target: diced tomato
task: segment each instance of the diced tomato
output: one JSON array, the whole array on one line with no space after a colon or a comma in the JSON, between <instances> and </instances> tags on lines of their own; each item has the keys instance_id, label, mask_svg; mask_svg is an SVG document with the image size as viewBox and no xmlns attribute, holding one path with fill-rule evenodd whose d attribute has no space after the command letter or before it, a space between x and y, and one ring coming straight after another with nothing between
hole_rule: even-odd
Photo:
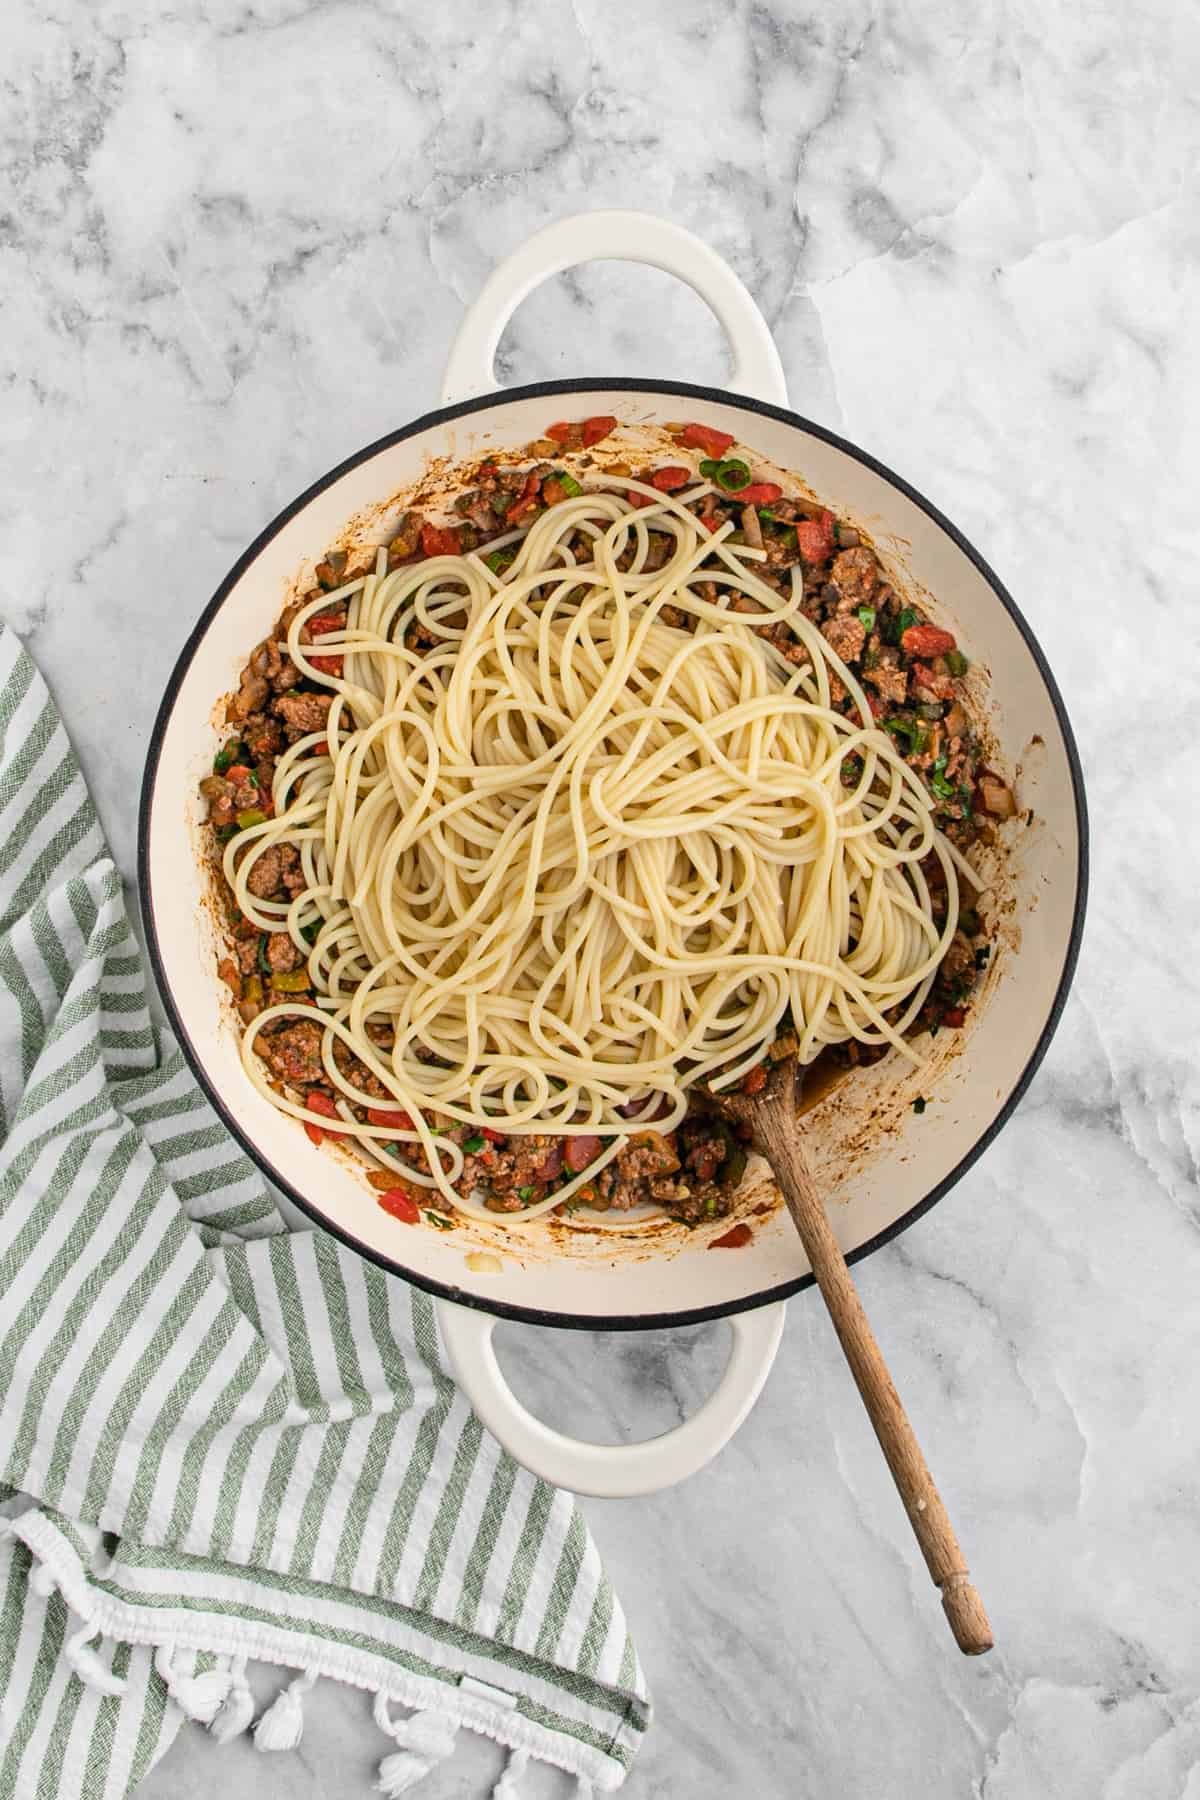
<instances>
[{"instance_id":1,"label":"diced tomato","mask_svg":"<svg viewBox=\"0 0 1200 1800\"><path fill-rule=\"evenodd\" d=\"M569 1137L566 1141L565 1156L567 1167L573 1172L580 1172L592 1161L601 1149L601 1140L597 1135L581 1134Z\"/></svg>"},{"instance_id":2,"label":"diced tomato","mask_svg":"<svg viewBox=\"0 0 1200 1800\"><path fill-rule=\"evenodd\" d=\"M710 513L702 513L699 517L699 522L704 529L710 533L716 531L724 522L718 515Z\"/></svg>"},{"instance_id":3,"label":"diced tomato","mask_svg":"<svg viewBox=\"0 0 1200 1800\"><path fill-rule=\"evenodd\" d=\"M314 755L321 756L325 756L329 755L329 746L327 740L321 740L312 747Z\"/></svg>"},{"instance_id":4,"label":"diced tomato","mask_svg":"<svg viewBox=\"0 0 1200 1800\"><path fill-rule=\"evenodd\" d=\"M568 441L580 428L573 422L559 421L546 428L545 436L559 443Z\"/></svg>"},{"instance_id":5,"label":"diced tomato","mask_svg":"<svg viewBox=\"0 0 1200 1800\"><path fill-rule=\"evenodd\" d=\"M346 622L344 617L336 613L319 613L310 618L306 623L306 629L311 633L319 636L344 629Z\"/></svg>"},{"instance_id":6,"label":"diced tomato","mask_svg":"<svg viewBox=\"0 0 1200 1800\"><path fill-rule=\"evenodd\" d=\"M691 471L681 466L670 465L656 470L649 478L651 485L662 491L671 492L685 486L693 479Z\"/></svg>"},{"instance_id":7,"label":"diced tomato","mask_svg":"<svg viewBox=\"0 0 1200 1800\"><path fill-rule=\"evenodd\" d=\"M585 448L594 445L612 432L617 424L617 418L609 415L597 415L584 420L582 430L582 443Z\"/></svg>"},{"instance_id":8,"label":"diced tomato","mask_svg":"<svg viewBox=\"0 0 1200 1800\"><path fill-rule=\"evenodd\" d=\"M782 498L782 488L774 482L753 483L737 492L733 497L741 503L759 506L767 506Z\"/></svg>"},{"instance_id":9,"label":"diced tomato","mask_svg":"<svg viewBox=\"0 0 1200 1800\"><path fill-rule=\"evenodd\" d=\"M427 557L442 555L458 555L460 548L459 527L441 527L426 523L421 525L420 540L422 553Z\"/></svg>"},{"instance_id":10,"label":"diced tomato","mask_svg":"<svg viewBox=\"0 0 1200 1800\"><path fill-rule=\"evenodd\" d=\"M708 1248L735 1248L744 1246L752 1241L753 1234L750 1227L745 1221L736 1224L722 1236L709 1242Z\"/></svg>"},{"instance_id":11,"label":"diced tomato","mask_svg":"<svg viewBox=\"0 0 1200 1800\"><path fill-rule=\"evenodd\" d=\"M961 1028L965 1021L965 1009L961 1007L956 1007L946 1011L942 1016L941 1023L950 1028Z\"/></svg>"},{"instance_id":12,"label":"diced tomato","mask_svg":"<svg viewBox=\"0 0 1200 1800\"><path fill-rule=\"evenodd\" d=\"M947 654L956 649L956 638L950 633L931 624L909 626L903 633L900 640L901 649L910 656L928 659Z\"/></svg>"},{"instance_id":13,"label":"diced tomato","mask_svg":"<svg viewBox=\"0 0 1200 1800\"><path fill-rule=\"evenodd\" d=\"M627 500L632 508L639 509L655 504L652 497L630 488L626 494Z\"/></svg>"},{"instance_id":14,"label":"diced tomato","mask_svg":"<svg viewBox=\"0 0 1200 1800\"><path fill-rule=\"evenodd\" d=\"M234 764L226 771L225 778L236 784L241 784L253 779L253 771L245 765L239 764Z\"/></svg>"},{"instance_id":15,"label":"diced tomato","mask_svg":"<svg viewBox=\"0 0 1200 1800\"><path fill-rule=\"evenodd\" d=\"M714 1177L717 1166L716 1158L708 1156L702 1156L697 1159L695 1166L696 1177L703 1181L709 1181Z\"/></svg>"},{"instance_id":16,"label":"diced tomato","mask_svg":"<svg viewBox=\"0 0 1200 1800\"><path fill-rule=\"evenodd\" d=\"M321 673L337 678L343 678L344 660L342 656L313 656L308 659L313 669Z\"/></svg>"},{"instance_id":17,"label":"diced tomato","mask_svg":"<svg viewBox=\"0 0 1200 1800\"><path fill-rule=\"evenodd\" d=\"M318 1147L323 1143L325 1134L320 1127L309 1121L304 1121L304 1129L311 1142Z\"/></svg>"},{"instance_id":18,"label":"diced tomato","mask_svg":"<svg viewBox=\"0 0 1200 1800\"><path fill-rule=\"evenodd\" d=\"M491 1128L485 1127L480 1127L480 1134L489 1142L494 1145L502 1145L506 1143L506 1138L505 1134L498 1132Z\"/></svg>"},{"instance_id":19,"label":"diced tomato","mask_svg":"<svg viewBox=\"0 0 1200 1800\"><path fill-rule=\"evenodd\" d=\"M826 509L816 520L799 520L796 526L798 548L804 561L814 564L818 564L827 560L833 550L833 514Z\"/></svg>"},{"instance_id":20,"label":"diced tomato","mask_svg":"<svg viewBox=\"0 0 1200 1800\"><path fill-rule=\"evenodd\" d=\"M531 472L526 478L523 490L514 503L510 506L506 515L506 522L510 524L517 523L524 513L540 503L540 478Z\"/></svg>"},{"instance_id":21,"label":"diced tomato","mask_svg":"<svg viewBox=\"0 0 1200 1800\"><path fill-rule=\"evenodd\" d=\"M685 425L681 440L685 446L705 450L710 458L720 459L734 442L733 435L693 422Z\"/></svg>"},{"instance_id":22,"label":"diced tomato","mask_svg":"<svg viewBox=\"0 0 1200 1800\"><path fill-rule=\"evenodd\" d=\"M305 1096L305 1103L309 1110L327 1118L341 1122L341 1116L332 1098L320 1090L312 1090ZM341 1131L329 1131L328 1128L313 1127L320 1135L314 1141L320 1142L320 1136L340 1137L346 1134Z\"/></svg>"},{"instance_id":23,"label":"diced tomato","mask_svg":"<svg viewBox=\"0 0 1200 1800\"><path fill-rule=\"evenodd\" d=\"M553 506L563 502L568 498L567 491L556 477L547 477L541 485L541 499L548 506Z\"/></svg>"},{"instance_id":24,"label":"diced tomato","mask_svg":"<svg viewBox=\"0 0 1200 1800\"><path fill-rule=\"evenodd\" d=\"M379 1195L378 1204L389 1215L407 1224L417 1225L420 1220L420 1211L416 1203L403 1188L393 1188Z\"/></svg>"},{"instance_id":25,"label":"diced tomato","mask_svg":"<svg viewBox=\"0 0 1200 1800\"><path fill-rule=\"evenodd\" d=\"M414 1125L411 1117L405 1110L386 1108L367 1108L368 1123L376 1126L393 1128L398 1131L413 1131Z\"/></svg>"},{"instance_id":26,"label":"diced tomato","mask_svg":"<svg viewBox=\"0 0 1200 1800\"><path fill-rule=\"evenodd\" d=\"M562 1171L564 1160L564 1145L562 1139L557 1139L550 1146L536 1172L538 1179L543 1182L548 1182L556 1178Z\"/></svg>"},{"instance_id":27,"label":"diced tomato","mask_svg":"<svg viewBox=\"0 0 1200 1800\"><path fill-rule=\"evenodd\" d=\"M760 1092L766 1086L768 1077L766 1070L761 1064L747 1072L741 1083L742 1091L749 1095L754 1095Z\"/></svg>"}]
</instances>

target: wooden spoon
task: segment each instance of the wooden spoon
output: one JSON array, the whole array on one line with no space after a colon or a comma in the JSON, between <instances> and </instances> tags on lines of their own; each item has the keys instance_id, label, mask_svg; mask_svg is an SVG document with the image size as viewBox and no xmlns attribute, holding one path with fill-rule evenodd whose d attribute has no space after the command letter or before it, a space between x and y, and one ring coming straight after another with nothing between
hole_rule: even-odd
<instances>
[{"instance_id":1,"label":"wooden spoon","mask_svg":"<svg viewBox=\"0 0 1200 1800\"><path fill-rule=\"evenodd\" d=\"M754 1096L736 1094L711 1096L720 1112L748 1128L753 1146L769 1162L799 1233L830 1316L905 1508L959 1648L966 1654L977 1655L991 1650L994 1641L986 1610L972 1583L952 1526L874 1336L809 1169L797 1117L797 1063L792 1056L773 1066L766 1088Z\"/></svg>"}]
</instances>

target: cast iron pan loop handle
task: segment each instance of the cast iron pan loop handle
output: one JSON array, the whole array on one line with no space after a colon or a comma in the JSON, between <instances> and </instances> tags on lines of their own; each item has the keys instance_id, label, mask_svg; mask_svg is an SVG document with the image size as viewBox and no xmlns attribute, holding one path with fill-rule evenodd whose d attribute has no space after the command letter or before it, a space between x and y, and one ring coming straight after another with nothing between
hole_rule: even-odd
<instances>
[{"instance_id":1,"label":"cast iron pan loop handle","mask_svg":"<svg viewBox=\"0 0 1200 1800\"><path fill-rule=\"evenodd\" d=\"M637 261L652 265L683 280L706 302L725 331L733 351L733 368L726 386L735 392L785 407L789 401L780 356L769 329L750 293L722 258L688 230L649 214L622 209L572 215L541 230L493 270L459 329L447 363L442 386L442 402L449 405L496 390L495 355L503 330L517 307L544 280L571 267L595 260Z\"/></svg>"},{"instance_id":2,"label":"cast iron pan loop handle","mask_svg":"<svg viewBox=\"0 0 1200 1800\"><path fill-rule=\"evenodd\" d=\"M787 1303L779 1302L730 1317L732 1340L729 1360L719 1384L701 1408L682 1424L660 1436L630 1445L601 1445L575 1439L550 1428L528 1411L512 1392L499 1365L492 1340L498 1320L490 1314L440 1300L437 1307L440 1328L452 1368L479 1418L522 1465L551 1483L575 1493L608 1498L623 1498L656 1492L695 1473L714 1457L745 1419L761 1391L774 1360L783 1328Z\"/></svg>"}]
</instances>

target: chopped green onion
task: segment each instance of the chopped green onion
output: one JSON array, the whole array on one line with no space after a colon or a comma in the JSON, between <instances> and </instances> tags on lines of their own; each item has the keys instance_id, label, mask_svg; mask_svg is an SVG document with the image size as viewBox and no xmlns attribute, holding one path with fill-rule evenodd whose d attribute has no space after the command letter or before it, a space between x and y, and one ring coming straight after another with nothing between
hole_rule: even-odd
<instances>
[{"instance_id":1,"label":"chopped green onion","mask_svg":"<svg viewBox=\"0 0 1200 1800\"><path fill-rule=\"evenodd\" d=\"M894 717L884 721L884 730L904 743L905 755L913 753L914 745L917 729L915 722L899 717Z\"/></svg>"},{"instance_id":2,"label":"chopped green onion","mask_svg":"<svg viewBox=\"0 0 1200 1800\"><path fill-rule=\"evenodd\" d=\"M267 957L268 939L265 934L258 937L257 964L262 973L269 977L272 973Z\"/></svg>"},{"instance_id":3,"label":"chopped green onion","mask_svg":"<svg viewBox=\"0 0 1200 1800\"><path fill-rule=\"evenodd\" d=\"M736 459L730 459L720 463L717 468L715 478L717 485L727 492L736 493L751 485L751 472L746 464Z\"/></svg>"},{"instance_id":4,"label":"chopped green onion","mask_svg":"<svg viewBox=\"0 0 1200 1800\"><path fill-rule=\"evenodd\" d=\"M705 1213L707 1217L713 1217L716 1213L716 1196L711 1194L706 1198L705 1207Z\"/></svg>"},{"instance_id":5,"label":"chopped green onion","mask_svg":"<svg viewBox=\"0 0 1200 1800\"><path fill-rule=\"evenodd\" d=\"M236 822L239 829L244 829L264 823L266 819L266 813L259 808L251 807L238 812L236 816Z\"/></svg>"},{"instance_id":6,"label":"chopped green onion","mask_svg":"<svg viewBox=\"0 0 1200 1800\"><path fill-rule=\"evenodd\" d=\"M518 1196L523 1202L528 1203L532 1198L535 1190L531 1184L518 1187L517 1192Z\"/></svg>"},{"instance_id":7,"label":"chopped green onion","mask_svg":"<svg viewBox=\"0 0 1200 1800\"><path fill-rule=\"evenodd\" d=\"M861 758L851 754L843 759L841 767L841 781L844 786L852 788L856 786L861 778L863 770L863 762Z\"/></svg>"},{"instance_id":8,"label":"chopped green onion","mask_svg":"<svg viewBox=\"0 0 1200 1800\"><path fill-rule=\"evenodd\" d=\"M759 520L764 523L771 524L782 523L777 518L777 516L768 509L764 508L758 508L757 511Z\"/></svg>"},{"instance_id":9,"label":"chopped green onion","mask_svg":"<svg viewBox=\"0 0 1200 1800\"><path fill-rule=\"evenodd\" d=\"M927 1102L924 1097L919 1097L912 1102L912 1110L919 1115L925 1113Z\"/></svg>"},{"instance_id":10,"label":"chopped green onion","mask_svg":"<svg viewBox=\"0 0 1200 1800\"><path fill-rule=\"evenodd\" d=\"M236 834L237 826L233 824L229 824L215 828L218 841L226 843Z\"/></svg>"},{"instance_id":11,"label":"chopped green onion","mask_svg":"<svg viewBox=\"0 0 1200 1800\"><path fill-rule=\"evenodd\" d=\"M867 632L871 632L874 628L876 621L876 608L869 606L863 606L857 609L857 616Z\"/></svg>"},{"instance_id":12,"label":"chopped green onion","mask_svg":"<svg viewBox=\"0 0 1200 1800\"><path fill-rule=\"evenodd\" d=\"M937 797L943 799L950 799L954 797L956 792L955 785L946 779L945 772L948 759L944 755L935 760L929 775L930 787Z\"/></svg>"},{"instance_id":13,"label":"chopped green onion","mask_svg":"<svg viewBox=\"0 0 1200 1800\"><path fill-rule=\"evenodd\" d=\"M464 1141L463 1148L468 1154L476 1154L484 1148L485 1140L481 1134L475 1134Z\"/></svg>"},{"instance_id":14,"label":"chopped green onion","mask_svg":"<svg viewBox=\"0 0 1200 1800\"><path fill-rule=\"evenodd\" d=\"M494 552L485 558L486 565L493 574L499 575L515 561L516 547L512 547Z\"/></svg>"},{"instance_id":15,"label":"chopped green onion","mask_svg":"<svg viewBox=\"0 0 1200 1800\"><path fill-rule=\"evenodd\" d=\"M581 484L568 473L562 472L556 474L555 478L568 496L576 497L583 492Z\"/></svg>"},{"instance_id":16,"label":"chopped green onion","mask_svg":"<svg viewBox=\"0 0 1200 1800\"><path fill-rule=\"evenodd\" d=\"M228 768L242 761L247 753L245 747L240 741L235 739L228 743L219 751L214 759L213 772L219 775L225 773Z\"/></svg>"},{"instance_id":17,"label":"chopped green onion","mask_svg":"<svg viewBox=\"0 0 1200 1800\"><path fill-rule=\"evenodd\" d=\"M291 972L273 973L270 978L272 987L282 993L296 993L308 991L311 985L307 969L301 969Z\"/></svg>"},{"instance_id":18,"label":"chopped green onion","mask_svg":"<svg viewBox=\"0 0 1200 1800\"><path fill-rule=\"evenodd\" d=\"M319 933L320 927L320 922L313 922L306 925L301 928L301 934L310 945L314 944Z\"/></svg>"},{"instance_id":19,"label":"chopped green onion","mask_svg":"<svg viewBox=\"0 0 1200 1800\"><path fill-rule=\"evenodd\" d=\"M710 459L703 459L699 465L699 474L706 479L713 480L718 476L721 465L718 460Z\"/></svg>"},{"instance_id":20,"label":"chopped green onion","mask_svg":"<svg viewBox=\"0 0 1200 1800\"><path fill-rule=\"evenodd\" d=\"M956 677L964 676L969 665L967 657L956 649L946 653L945 658L949 672Z\"/></svg>"},{"instance_id":21,"label":"chopped green onion","mask_svg":"<svg viewBox=\"0 0 1200 1800\"><path fill-rule=\"evenodd\" d=\"M424 1216L430 1224L443 1231L453 1230L454 1226L452 1221L439 1213L427 1209Z\"/></svg>"},{"instance_id":22,"label":"chopped green onion","mask_svg":"<svg viewBox=\"0 0 1200 1800\"><path fill-rule=\"evenodd\" d=\"M911 608L904 608L900 613L896 623L897 641L901 638L906 630L920 622L920 617L916 610Z\"/></svg>"}]
</instances>

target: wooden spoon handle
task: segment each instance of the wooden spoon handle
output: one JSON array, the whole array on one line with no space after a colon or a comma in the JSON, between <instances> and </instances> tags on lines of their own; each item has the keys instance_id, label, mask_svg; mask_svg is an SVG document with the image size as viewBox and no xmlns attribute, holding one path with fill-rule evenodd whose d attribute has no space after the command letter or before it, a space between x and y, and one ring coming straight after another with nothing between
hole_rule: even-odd
<instances>
[{"instance_id":1,"label":"wooden spoon handle","mask_svg":"<svg viewBox=\"0 0 1200 1800\"><path fill-rule=\"evenodd\" d=\"M793 1133L771 1132L769 1157L809 1258L816 1279L933 1580L941 1592L943 1607L960 1650L972 1656L989 1651L994 1641L986 1610L972 1583L955 1533L871 1328L799 1143Z\"/></svg>"}]
</instances>

